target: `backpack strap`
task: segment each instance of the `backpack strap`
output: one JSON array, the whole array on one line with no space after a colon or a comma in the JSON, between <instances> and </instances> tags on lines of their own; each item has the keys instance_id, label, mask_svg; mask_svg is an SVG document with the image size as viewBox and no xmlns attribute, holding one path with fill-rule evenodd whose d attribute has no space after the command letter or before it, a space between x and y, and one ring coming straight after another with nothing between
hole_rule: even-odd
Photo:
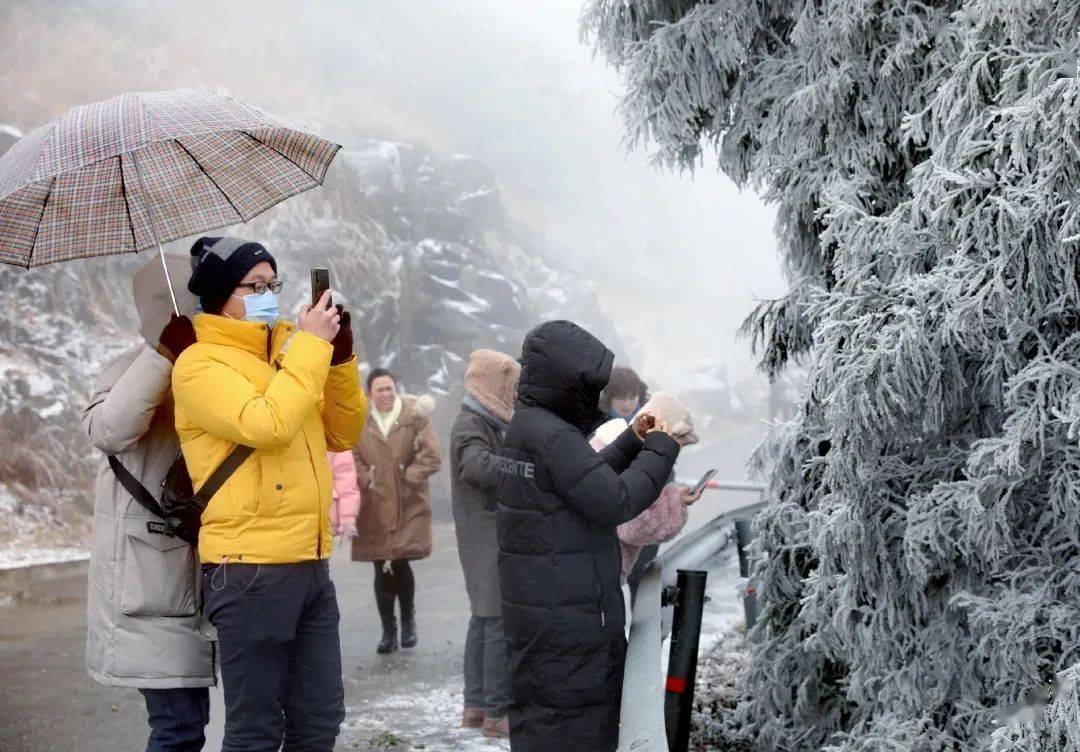
<instances>
[{"instance_id":1,"label":"backpack strap","mask_svg":"<svg viewBox=\"0 0 1080 752\"><path fill-rule=\"evenodd\" d=\"M162 519L168 518L155 498L130 471L126 469L116 456L107 455L108 462L114 474L121 485L135 500L149 512Z\"/></svg>"},{"instance_id":2,"label":"backpack strap","mask_svg":"<svg viewBox=\"0 0 1080 752\"><path fill-rule=\"evenodd\" d=\"M246 460L254 451L253 447L237 445L227 457L215 470L195 494L195 499L201 508L205 508L211 499L231 476Z\"/></svg>"}]
</instances>

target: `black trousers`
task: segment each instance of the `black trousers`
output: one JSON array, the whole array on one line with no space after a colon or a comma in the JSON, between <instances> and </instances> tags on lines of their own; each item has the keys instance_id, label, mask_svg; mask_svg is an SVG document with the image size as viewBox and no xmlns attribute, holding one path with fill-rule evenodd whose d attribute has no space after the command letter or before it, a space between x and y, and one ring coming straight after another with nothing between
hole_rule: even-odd
<instances>
[{"instance_id":1,"label":"black trousers","mask_svg":"<svg viewBox=\"0 0 1080 752\"><path fill-rule=\"evenodd\" d=\"M145 752L201 752L205 743L205 727L208 723L210 712L209 690L204 687L196 688L140 689L146 704L150 734Z\"/></svg>"},{"instance_id":2,"label":"black trousers","mask_svg":"<svg viewBox=\"0 0 1080 752\"><path fill-rule=\"evenodd\" d=\"M287 564L228 564L203 568L204 601L208 618L217 630L226 708L225 734L221 752L331 752L345 714L339 635L339 610L327 560Z\"/></svg>"},{"instance_id":3,"label":"black trousers","mask_svg":"<svg viewBox=\"0 0 1080 752\"><path fill-rule=\"evenodd\" d=\"M389 568L386 561L374 561L375 575L374 586L376 603L384 625L388 627L395 623L395 600L400 603L400 612L402 619L412 619L414 615L415 579L409 561L402 559L389 562Z\"/></svg>"}]
</instances>

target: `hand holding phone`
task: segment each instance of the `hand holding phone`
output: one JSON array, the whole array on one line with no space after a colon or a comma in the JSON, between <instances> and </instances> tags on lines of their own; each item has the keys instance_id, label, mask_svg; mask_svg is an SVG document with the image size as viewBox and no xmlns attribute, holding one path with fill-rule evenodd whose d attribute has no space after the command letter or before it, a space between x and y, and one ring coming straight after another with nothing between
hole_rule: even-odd
<instances>
[{"instance_id":1,"label":"hand holding phone","mask_svg":"<svg viewBox=\"0 0 1080 752\"><path fill-rule=\"evenodd\" d=\"M715 467L706 471L692 489L690 489L690 496L695 497L699 497L704 490L710 480L716 475L718 471Z\"/></svg>"}]
</instances>

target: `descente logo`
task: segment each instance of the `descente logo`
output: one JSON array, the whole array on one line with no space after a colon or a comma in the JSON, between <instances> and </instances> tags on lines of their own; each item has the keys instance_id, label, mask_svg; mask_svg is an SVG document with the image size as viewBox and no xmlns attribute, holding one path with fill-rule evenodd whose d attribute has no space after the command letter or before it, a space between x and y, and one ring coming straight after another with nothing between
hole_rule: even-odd
<instances>
[{"instance_id":1,"label":"descente logo","mask_svg":"<svg viewBox=\"0 0 1080 752\"><path fill-rule=\"evenodd\" d=\"M502 456L496 456L496 464L499 471L507 474L514 475L528 479L534 478L535 474L535 463Z\"/></svg>"}]
</instances>

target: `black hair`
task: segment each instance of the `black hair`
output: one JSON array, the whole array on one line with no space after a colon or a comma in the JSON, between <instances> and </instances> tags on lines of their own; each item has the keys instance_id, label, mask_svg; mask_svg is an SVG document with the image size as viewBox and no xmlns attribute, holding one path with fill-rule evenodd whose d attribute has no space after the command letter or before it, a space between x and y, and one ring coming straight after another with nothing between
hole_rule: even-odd
<instances>
[{"instance_id":1,"label":"black hair","mask_svg":"<svg viewBox=\"0 0 1080 752\"><path fill-rule=\"evenodd\" d=\"M599 405L604 412L610 414L612 410L611 405L612 399L634 395L638 396L638 406L643 405L649 398L648 387L633 369L625 366L616 366L612 370L608 383L601 394Z\"/></svg>"},{"instance_id":2,"label":"black hair","mask_svg":"<svg viewBox=\"0 0 1080 752\"><path fill-rule=\"evenodd\" d=\"M388 377L392 379L397 387L399 382L398 378L393 372L388 369L379 367L372 370L369 374L366 380L366 391L370 394L373 382L377 379L383 377Z\"/></svg>"}]
</instances>

